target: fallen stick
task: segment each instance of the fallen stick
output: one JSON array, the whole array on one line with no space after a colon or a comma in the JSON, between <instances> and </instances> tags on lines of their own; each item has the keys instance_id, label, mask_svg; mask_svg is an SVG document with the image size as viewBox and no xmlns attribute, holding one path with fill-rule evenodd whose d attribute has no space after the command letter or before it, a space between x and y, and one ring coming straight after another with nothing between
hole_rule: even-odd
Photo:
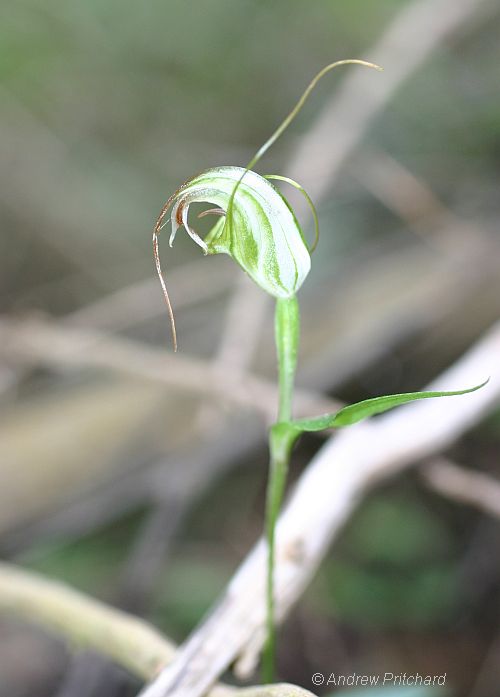
<instances>
[{"instance_id":1,"label":"fallen stick","mask_svg":"<svg viewBox=\"0 0 500 697\"><path fill-rule=\"evenodd\" d=\"M439 458L428 463L420 470L420 474L429 487L440 494L459 503L475 507L485 513L500 519L500 481L492 476L481 472L469 470L443 458Z\"/></svg>"},{"instance_id":2,"label":"fallen stick","mask_svg":"<svg viewBox=\"0 0 500 697\"><path fill-rule=\"evenodd\" d=\"M114 608L70 588L64 584L12 565L0 562L0 611L39 625L61 636L75 645L91 648L109 657L138 677L146 680L154 677L162 665L171 660L175 653L175 645L147 622ZM291 684L261 685L242 688L217 684L211 692L209 697L313 697L312 693L300 687Z\"/></svg>"},{"instance_id":3,"label":"fallen stick","mask_svg":"<svg viewBox=\"0 0 500 697\"><path fill-rule=\"evenodd\" d=\"M276 616L282 620L300 596L319 565L333 539L367 490L420 460L445 449L500 402L500 374L497 369L500 352L500 323L498 323L464 356L426 389L445 390L461 388L477 384L490 375L491 379L487 386L472 395L416 402L384 415L339 432L320 449L299 481L278 525L275 582ZM263 644L265 619L265 595L264 590L266 559L265 547L262 539L239 568L217 605L178 652L175 661L162 672L154 682L141 693L141 697L198 697L206 692L220 674L242 655L246 668L254 664Z\"/></svg>"}]
</instances>

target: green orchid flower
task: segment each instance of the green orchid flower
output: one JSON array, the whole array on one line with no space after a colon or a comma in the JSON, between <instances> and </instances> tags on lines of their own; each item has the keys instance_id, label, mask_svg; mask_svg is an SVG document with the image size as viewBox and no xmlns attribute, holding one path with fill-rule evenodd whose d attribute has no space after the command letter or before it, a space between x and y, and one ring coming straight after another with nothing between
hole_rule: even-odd
<instances>
[{"instance_id":1,"label":"green orchid flower","mask_svg":"<svg viewBox=\"0 0 500 697\"><path fill-rule=\"evenodd\" d=\"M318 81L331 70L341 65L356 64L381 70L378 65L361 60L347 59L327 65L314 77L292 110L252 159L245 168L228 166L211 168L184 183L166 202L156 223L153 234L153 246L155 263L170 317L174 348L177 349L177 339L173 312L160 264L158 234L165 224L165 219L170 209L172 229L169 242L171 247L179 227L183 227L196 244L207 254L225 253L231 256L252 279L266 292L277 299L290 299L294 297L310 271L311 265L310 255L317 243L319 232L317 215L311 199L301 185L287 177L276 175L261 176L251 169L287 128L299 112ZM315 229L314 243L309 250L293 209L284 196L270 183L270 179L281 180L293 186L303 194L312 212ZM197 202L214 204L217 208L206 211L200 215L214 214L221 217L204 240L192 228L188 219L190 205Z\"/></svg>"},{"instance_id":2,"label":"green orchid flower","mask_svg":"<svg viewBox=\"0 0 500 697\"><path fill-rule=\"evenodd\" d=\"M182 227L206 255L222 253L231 256L259 287L276 299L275 330L279 380L279 399L277 419L269 433L270 464L266 508L266 537L268 548L268 562L266 592L267 616L267 641L263 658L264 678L267 683L273 679L275 659L274 574L276 524L285 489L288 465L293 445L301 434L346 426L415 400L459 396L482 388L486 382L464 390L443 392L433 391L382 396L347 406L335 413L304 419L292 419L292 402L297 359L300 318L296 295L310 271L312 253L318 241L318 219L313 203L303 188L291 179L277 175L262 176L252 170L255 164L284 131L299 112L312 89L323 76L338 65L353 63L381 70L379 66L359 60L344 60L328 65L315 76L292 110L245 168L228 166L211 168L185 182L169 199L163 207L153 232L154 259L169 311L175 350L177 346L174 316L161 270L158 246L158 234L167 223L169 211L171 224L170 247L174 242L178 229ZM269 179L283 181L295 187L305 196L313 215L316 238L309 249L292 207ZM215 206L199 215L215 215L219 218L203 240L189 224L190 204L202 202Z\"/></svg>"},{"instance_id":3,"label":"green orchid flower","mask_svg":"<svg viewBox=\"0 0 500 697\"><path fill-rule=\"evenodd\" d=\"M178 229L182 226L193 240L208 254L224 253L232 257L264 291L277 298L288 298L294 296L310 271L311 265L310 253L298 222L290 205L284 197L269 180L251 170L227 166L208 169L184 184L176 193L171 203L171 225L170 246L172 246ZM196 202L215 204L218 208L206 211L221 216L203 241L191 227L188 220L189 206Z\"/></svg>"}]
</instances>

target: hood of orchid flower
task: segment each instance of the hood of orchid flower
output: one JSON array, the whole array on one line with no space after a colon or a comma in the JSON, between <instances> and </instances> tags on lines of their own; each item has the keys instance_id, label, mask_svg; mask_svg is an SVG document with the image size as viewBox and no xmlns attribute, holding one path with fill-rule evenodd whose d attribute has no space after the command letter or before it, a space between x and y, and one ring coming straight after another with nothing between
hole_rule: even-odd
<instances>
[{"instance_id":1,"label":"hood of orchid flower","mask_svg":"<svg viewBox=\"0 0 500 697\"><path fill-rule=\"evenodd\" d=\"M179 228L183 227L189 235L203 250L205 254L225 253L231 256L263 290L275 297L291 297L296 293L309 273L311 265L310 253L298 222L290 205L281 193L269 180L253 171L238 167L224 166L206 170L184 184L170 199L172 231L170 237L171 247ZM204 240L199 236L189 222L189 206L196 202L203 202L218 206L212 212L218 214L218 219ZM159 221L161 228L167 210L165 209Z\"/></svg>"}]
</instances>

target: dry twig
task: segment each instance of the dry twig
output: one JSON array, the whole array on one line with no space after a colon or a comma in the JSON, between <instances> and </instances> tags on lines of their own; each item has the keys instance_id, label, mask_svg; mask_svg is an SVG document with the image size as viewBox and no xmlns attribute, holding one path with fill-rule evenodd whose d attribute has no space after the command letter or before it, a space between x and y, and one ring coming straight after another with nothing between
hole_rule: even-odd
<instances>
[{"instance_id":1,"label":"dry twig","mask_svg":"<svg viewBox=\"0 0 500 697\"><path fill-rule=\"evenodd\" d=\"M463 398L417 402L376 419L372 419L339 433L319 451L302 477L280 520L278 528L275 580L277 617L283 618L299 597L317 568L329 545L366 490L418 460L447 447L500 401L500 376L496 370L500 351L500 323L460 360L428 388L435 391L475 384L490 373L492 380L483 390ZM176 659L143 694L148 697L168 695L196 697L203 694L223 671L250 645L255 657L263 643L265 614L264 587L266 555L262 539L237 571L219 603L178 652Z\"/></svg>"},{"instance_id":2,"label":"dry twig","mask_svg":"<svg viewBox=\"0 0 500 697\"><path fill-rule=\"evenodd\" d=\"M500 519L500 482L489 475L479 472L470 471L443 458L439 458L425 465L419 472L426 483L434 490L444 496L460 503L475 507L482 511Z\"/></svg>"},{"instance_id":3,"label":"dry twig","mask_svg":"<svg viewBox=\"0 0 500 697\"><path fill-rule=\"evenodd\" d=\"M17 617L39 624L44 628L63 636L66 640L80 647L89 647L109 657L138 677L146 680L154 677L158 670L172 659L175 653L175 645L147 623L128 614L110 607L62 584L5 563L0 563L0 611L9 613ZM294 685L281 684L269 686L255 686L244 688L217 685L210 693L210 697L313 697L309 691Z\"/></svg>"},{"instance_id":4,"label":"dry twig","mask_svg":"<svg viewBox=\"0 0 500 697\"><path fill-rule=\"evenodd\" d=\"M149 347L134 341L94 331L84 330L40 320L14 321L0 318L0 352L6 360L16 363L31 362L41 362L60 371L63 367L98 368L133 375L175 388L209 396L216 395L239 405L256 409L270 421L274 419L274 406L276 399L276 388L274 383L249 375L241 375L240 370L232 371L215 367L203 360L179 355L174 356L160 349ZM318 406L318 399L315 395L300 389L297 393L297 408L300 413L307 413ZM322 398L320 410L329 411L336 407L336 402Z\"/></svg>"},{"instance_id":5,"label":"dry twig","mask_svg":"<svg viewBox=\"0 0 500 697\"><path fill-rule=\"evenodd\" d=\"M373 76L364 71L351 71L307 134L303 138L295 154L294 165L288 172L289 176L304 183L313 200L317 201L325 196L340 173L343 163L362 139L372 121L379 115L398 88L423 64L436 48L452 33L463 28L479 10L494 9L495 4L489 0L414 0L402 8L376 45L365 52L370 60L384 67L383 79L374 80Z\"/></svg>"}]
</instances>

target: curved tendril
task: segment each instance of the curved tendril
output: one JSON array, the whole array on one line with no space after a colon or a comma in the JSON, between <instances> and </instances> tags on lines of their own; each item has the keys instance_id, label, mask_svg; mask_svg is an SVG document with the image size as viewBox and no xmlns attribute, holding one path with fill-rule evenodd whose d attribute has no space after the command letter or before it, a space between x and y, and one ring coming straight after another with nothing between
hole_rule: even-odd
<instances>
[{"instance_id":1,"label":"curved tendril","mask_svg":"<svg viewBox=\"0 0 500 697\"><path fill-rule=\"evenodd\" d=\"M304 105L311 92L322 77L335 68L343 65L352 64L356 64L375 69L379 71L383 71L382 67L374 63L358 59L344 59L327 65L318 72L313 78L302 94L297 103L266 142L262 145L247 166L247 170L254 166L281 135L292 122Z\"/></svg>"},{"instance_id":2,"label":"curved tendril","mask_svg":"<svg viewBox=\"0 0 500 697\"><path fill-rule=\"evenodd\" d=\"M173 202L185 184L184 184L171 195L167 202L165 203L155 224L153 234L153 252L157 273L160 281L170 320L173 346L174 353L178 346L175 319L173 310L162 271L159 252L159 233L166 224L165 218ZM226 215L224 210L220 208L214 208L202 212L196 217L201 218L208 215L213 215L222 216ZM194 231L190 231L192 232L198 237Z\"/></svg>"},{"instance_id":3,"label":"curved tendril","mask_svg":"<svg viewBox=\"0 0 500 697\"><path fill-rule=\"evenodd\" d=\"M268 139L258 150L248 163L242 175L233 188L225 215L228 224L231 228L233 216L233 204L235 195L244 177L255 165L289 126L301 110L311 92L322 77L335 68L344 65L352 64L359 65L375 69L379 71L384 70L379 65L359 59L345 59L330 64L326 66L316 74L306 88L293 108ZM190 180L176 190L164 205L154 227L153 238L153 248L156 267L169 313L171 325L174 351L178 350L174 315L161 269L158 246L158 235L165 224L164 219L173 201ZM309 252L313 252L318 242L319 230L316 212L311 200L303 188L295 182L285 177L274 176L269 178L281 179L296 187L303 193L311 208L315 225L315 239ZM216 209L204 213L204 215L211 214L223 215Z\"/></svg>"},{"instance_id":4,"label":"curved tendril","mask_svg":"<svg viewBox=\"0 0 500 697\"><path fill-rule=\"evenodd\" d=\"M159 246L158 237L159 233L166 224L165 217L173 202L185 184L185 183L173 193L165 203L155 224L153 232L153 252L156 269L159 278L167 308L170 320L172 337L173 349L175 353L177 350L177 337L175 321L173 310L162 272L159 253Z\"/></svg>"},{"instance_id":5,"label":"curved tendril","mask_svg":"<svg viewBox=\"0 0 500 697\"><path fill-rule=\"evenodd\" d=\"M313 202L306 190L297 182L288 177L280 175L264 175L266 179L283 181L291 185L299 191L301 192L310 208L313 217L315 233L313 242L309 249L310 255L314 252L317 246L319 239L319 224L317 212Z\"/></svg>"},{"instance_id":6,"label":"curved tendril","mask_svg":"<svg viewBox=\"0 0 500 697\"><path fill-rule=\"evenodd\" d=\"M166 287L161 268L158 245L158 232L162 229L163 225L160 219L162 215L161 215L153 233L153 249L154 257L157 273L159 278L166 303L170 320L174 353L177 351L177 335L174 315L168 292ZM164 212L162 211L163 216L165 215L167 208Z\"/></svg>"},{"instance_id":7,"label":"curved tendril","mask_svg":"<svg viewBox=\"0 0 500 697\"><path fill-rule=\"evenodd\" d=\"M383 71L383 68L377 64L359 59L344 59L329 64L323 68L315 75L306 88L293 108L268 139L258 150L248 163L244 172L235 186L230 197L227 210L227 219L230 226L232 219L232 212L233 202L236 192L247 172L255 166L255 165L288 127L299 113L316 85L326 74L337 67L352 64L359 65L372 68L378 71Z\"/></svg>"}]
</instances>

